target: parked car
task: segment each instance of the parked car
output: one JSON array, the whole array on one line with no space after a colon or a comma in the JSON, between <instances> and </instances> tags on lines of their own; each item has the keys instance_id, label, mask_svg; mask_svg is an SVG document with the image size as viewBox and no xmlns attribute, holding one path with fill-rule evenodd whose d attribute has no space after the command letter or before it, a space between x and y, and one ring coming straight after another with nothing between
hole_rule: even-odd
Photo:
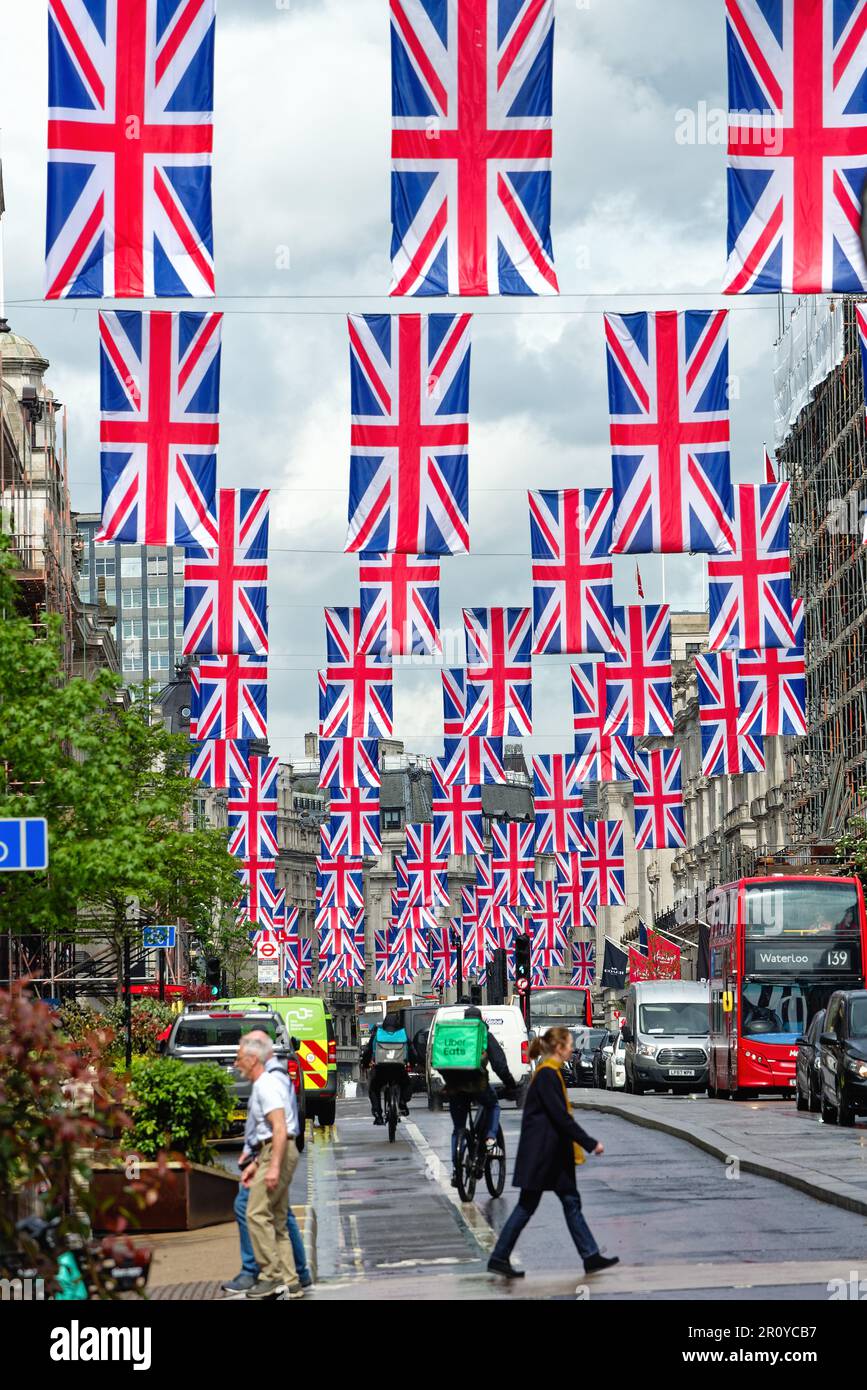
<instances>
[{"instance_id":1,"label":"parked car","mask_svg":"<svg viewBox=\"0 0 867 1390\"><path fill-rule=\"evenodd\" d=\"M246 1121L251 1084L235 1073L234 1064L241 1038L254 1029L261 1029L272 1039L276 1056L293 1081L297 1099L302 1132L306 1122L307 1108L301 1067L295 1046L281 1018L274 1010L254 1007L236 1010L210 1005L203 1008L189 1007L175 1021L163 1050L165 1056L191 1064L214 1062L230 1073L234 1105L224 1137L231 1137L243 1131Z\"/></svg>"},{"instance_id":2,"label":"parked car","mask_svg":"<svg viewBox=\"0 0 867 1390\"><path fill-rule=\"evenodd\" d=\"M598 1050L607 1038L607 1029L580 1026L571 1029L573 1040L573 1052L570 1061L564 1066L563 1071L567 1085L579 1087L595 1087L598 1083Z\"/></svg>"},{"instance_id":3,"label":"parked car","mask_svg":"<svg viewBox=\"0 0 867 1390\"><path fill-rule=\"evenodd\" d=\"M276 996L267 1000L254 997L231 998L228 1002L228 1009L271 1009L280 1016L289 1034L294 1038L302 1071L308 1116L324 1126L333 1125L336 1117L337 1079L336 1040L332 1017L324 1000L318 996Z\"/></svg>"},{"instance_id":4,"label":"parked car","mask_svg":"<svg viewBox=\"0 0 867 1390\"><path fill-rule=\"evenodd\" d=\"M829 1000L823 1030L819 1037L820 1067L820 1111L825 1123L852 1126L857 1114L867 1114L867 990L842 990L834 992Z\"/></svg>"},{"instance_id":5,"label":"parked car","mask_svg":"<svg viewBox=\"0 0 867 1390\"><path fill-rule=\"evenodd\" d=\"M605 1062L606 1072L605 1083L607 1088L614 1090L625 1089L626 1082L625 1059L625 1042L621 1033L618 1034Z\"/></svg>"},{"instance_id":6,"label":"parked car","mask_svg":"<svg viewBox=\"0 0 867 1390\"><path fill-rule=\"evenodd\" d=\"M639 1095L650 1089L692 1092L706 1089L708 1076L709 1031L709 983L673 980L639 981L629 987L626 1006L626 1025L623 1031L625 1049L626 1091Z\"/></svg>"},{"instance_id":7,"label":"parked car","mask_svg":"<svg viewBox=\"0 0 867 1390\"><path fill-rule=\"evenodd\" d=\"M594 1055L595 1069L595 1085L601 1089L605 1089L607 1085L607 1062L613 1051L619 1032L608 1031L598 1044Z\"/></svg>"},{"instance_id":8,"label":"parked car","mask_svg":"<svg viewBox=\"0 0 867 1390\"><path fill-rule=\"evenodd\" d=\"M814 1017L809 1026L805 1035L798 1039L798 1051L796 1065L796 1105L798 1110L820 1111L820 1087L821 1083L819 1039L824 1026L826 1011L821 1009Z\"/></svg>"},{"instance_id":9,"label":"parked car","mask_svg":"<svg viewBox=\"0 0 867 1390\"><path fill-rule=\"evenodd\" d=\"M515 1100L518 1107L522 1106L531 1069L529 1059L529 1040L521 1008L513 1005L481 1005L480 1009L485 1023L504 1051L510 1073L518 1085L517 1090L508 1092L490 1066L489 1073L492 1084L499 1095ZM437 1023L443 1019L461 1018L464 1014L464 1006L445 1006L437 1009L428 1038L426 1072L429 1109L441 1108L443 1101L442 1094L445 1084L442 1074L431 1067L430 1061L433 1039Z\"/></svg>"}]
</instances>

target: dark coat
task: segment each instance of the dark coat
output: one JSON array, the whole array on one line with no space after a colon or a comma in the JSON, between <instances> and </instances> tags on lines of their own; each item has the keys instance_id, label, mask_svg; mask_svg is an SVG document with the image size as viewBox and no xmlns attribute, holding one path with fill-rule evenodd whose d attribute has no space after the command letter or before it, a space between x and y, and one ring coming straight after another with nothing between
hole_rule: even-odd
<instances>
[{"instance_id":1,"label":"dark coat","mask_svg":"<svg viewBox=\"0 0 867 1390\"><path fill-rule=\"evenodd\" d=\"M561 1079L552 1067L544 1067L536 1072L529 1086L524 1106L521 1132L515 1164L513 1185L522 1189L533 1191L555 1191L562 1194L576 1191L574 1151L573 1144L577 1142L588 1154L596 1147L597 1141L580 1128L568 1112Z\"/></svg>"}]
</instances>

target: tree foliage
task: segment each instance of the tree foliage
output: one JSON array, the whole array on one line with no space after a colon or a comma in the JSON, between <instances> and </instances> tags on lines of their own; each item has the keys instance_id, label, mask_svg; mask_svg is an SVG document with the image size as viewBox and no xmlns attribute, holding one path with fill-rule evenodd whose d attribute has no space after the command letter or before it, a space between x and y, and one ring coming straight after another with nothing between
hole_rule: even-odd
<instances>
[{"instance_id":1,"label":"tree foliage","mask_svg":"<svg viewBox=\"0 0 867 1390\"><path fill-rule=\"evenodd\" d=\"M144 1159L155 1159L166 1152L180 1155L192 1162L209 1165L215 1158L207 1140L220 1137L226 1126L233 1104L229 1078L225 1070L213 1062L193 1065L169 1058L135 1060L131 1073L132 1125L124 1136L124 1148Z\"/></svg>"}]
</instances>

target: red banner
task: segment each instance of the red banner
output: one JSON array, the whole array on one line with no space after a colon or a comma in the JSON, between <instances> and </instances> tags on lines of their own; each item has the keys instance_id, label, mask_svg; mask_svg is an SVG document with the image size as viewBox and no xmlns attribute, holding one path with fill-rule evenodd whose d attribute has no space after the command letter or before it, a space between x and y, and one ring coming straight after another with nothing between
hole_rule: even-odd
<instances>
[{"instance_id":1,"label":"red banner","mask_svg":"<svg viewBox=\"0 0 867 1390\"><path fill-rule=\"evenodd\" d=\"M654 932L647 931L648 955L644 955L634 947L628 947L630 983L649 980L681 979L681 950L665 938Z\"/></svg>"}]
</instances>

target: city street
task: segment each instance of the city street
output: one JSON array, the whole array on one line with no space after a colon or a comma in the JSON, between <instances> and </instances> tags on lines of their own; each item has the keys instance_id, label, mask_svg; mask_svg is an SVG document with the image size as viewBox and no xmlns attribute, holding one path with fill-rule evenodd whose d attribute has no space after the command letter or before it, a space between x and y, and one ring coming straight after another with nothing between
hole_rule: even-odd
<instances>
[{"instance_id":1,"label":"city street","mask_svg":"<svg viewBox=\"0 0 867 1390\"><path fill-rule=\"evenodd\" d=\"M619 1268L584 1280L555 1197L547 1196L517 1247L516 1259L528 1272L525 1280L509 1286L486 1275L483 1263L515 1200L510 1185L501 1200L491 1201L484 1189L473 1206L463 1207L449 1183L449 1119L447 1113L431 1113L417 1096L391 1147L383 1130L372 1127L366 1101L342 1102L334 1130L315 1130L293 1183L293 1202L313 1205L317 1226L317 1301L382 1297L406 1299L551 1298L635 1299L824 1300L831 1279L848 1279L867 1257L867 1228L863 1217L817 1200L767 1178L740 1172L681 1140L590 1109L579 1115L580 1123L605 1144L605 1156L588 1160L578 1175L586 1216L604 1252L620 1256ZM644 1101L671 1124L707 1125L712 1115L725 1117L735 1154L737 1132L759 1144L764 1131L781 1153L819 1142L828 1162L851 1146L863 1155L866 1126L847 1133L830 1130L784 1101L734 1104L660 1095ZM502 1120L511 1171L520 1125L520 1114L508 1104ZM603 1092L572 1092L573 1102L608 1104L619 1098ZM159 1292L169 1281L164 1264L153 1281L155 1296L183 1296L182 1290ZM235 1273L236 1247L232 1237L224 1245L231 1258L224 1276ZM220 1296L213 1282L196 1295Z\"/></svg>"}]
</instances>

